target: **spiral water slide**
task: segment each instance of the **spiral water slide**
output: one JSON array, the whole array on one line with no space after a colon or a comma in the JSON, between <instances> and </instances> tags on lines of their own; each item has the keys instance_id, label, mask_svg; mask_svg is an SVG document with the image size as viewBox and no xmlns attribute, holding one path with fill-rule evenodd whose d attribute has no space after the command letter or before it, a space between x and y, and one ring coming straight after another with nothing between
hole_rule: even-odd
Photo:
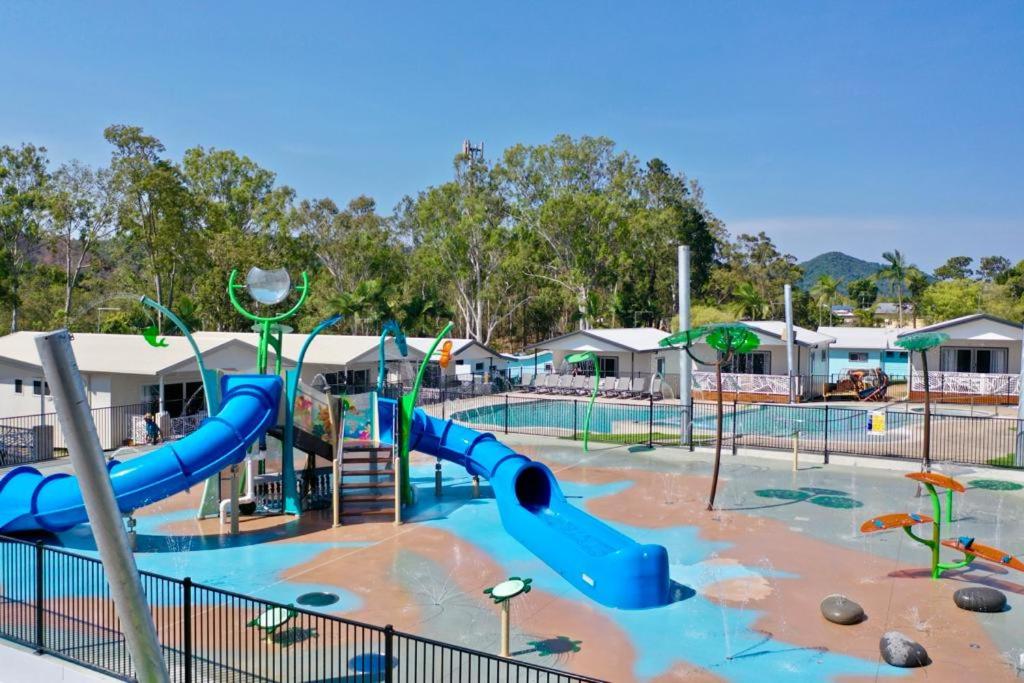
<instances>
[{"instance_id":1,"label":"spiral water slide","mask_svg":"<svg viewBox=\"0 0 1024 683\"><path fill-rule=\"evenodd\" d=\"M222 408L217 415L206 419L198 429L188 436L126 462L112 461L109 465L110 478L120 510L126 514L202 483L225 468L243 461L251 444L276 423L282 383L279 377L268 375L232 375L221 379ZM9 471L0 481L0 533L37 530L60 532L88 521L78 480L67 472L45 475L35 468L24 466Z\"/></svg>"}]
</instances>

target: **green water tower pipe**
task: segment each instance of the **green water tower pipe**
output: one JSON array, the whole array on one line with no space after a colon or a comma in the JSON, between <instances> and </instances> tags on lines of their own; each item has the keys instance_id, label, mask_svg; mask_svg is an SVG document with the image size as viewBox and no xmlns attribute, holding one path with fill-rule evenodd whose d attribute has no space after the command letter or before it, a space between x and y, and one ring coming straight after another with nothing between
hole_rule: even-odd
<instances>
[{"instance_id":1,"label":"green water tower pipe","mask_svg":"<svg viewBox=\"0 0 1024 683\"><path fill-rule=\"evenodd\" d=\"M338 314L320 322L306 338L298 355L295 367L285 373L286 396L285 413L285 423L282 442L282 482L284 501L284 510L285 514L301 515L301 502L297 487L293 458L294 444L294 408L305 354L313 339L324 330L342 321L342 315ZM341 426L334 426L335 430Z\"/></svg>"},{"instance_id":2,"label":"green water tower pipe","mask_svg":"<svg viewBox=\"0 0 1024 683\"><path fill-rule=\"evenodd\" d=\"M427 366L440 342L446 337L454 326L454 322L449 322L435 339L421 363L412 390L401 397L399 404L400 435L399 452L401 469L402 502L408 504L412 502L412 488L409 477L409 459L412 417L416 402Z\"/></svg>"}]
</instances>

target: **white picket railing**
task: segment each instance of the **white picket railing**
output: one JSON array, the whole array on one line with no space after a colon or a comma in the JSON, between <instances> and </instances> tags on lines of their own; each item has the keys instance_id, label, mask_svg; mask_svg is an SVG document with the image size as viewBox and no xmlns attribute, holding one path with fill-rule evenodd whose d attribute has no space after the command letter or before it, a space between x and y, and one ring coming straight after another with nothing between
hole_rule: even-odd
<instances>
[{"instance_id":1,"label":"white picket railing","mask_svg":"<svg viewBox=\"0 0 1024 683\"><path fill-rule=\"evenodd\" d=\"M983 396L1017 396L1019 389L1019 375L992 373L975 373L931 371L928 374L928 387L930 391L938 393L950 393ZM924 391L924 374L915 368L912 372L911 379L911 390L916 391Z\"/></svg>"},{"instance_id":2,"label":"white picket railing","mask_svg":"<svg viewBox=\"0 0 1024 683\"><path fill-rule=\"evenodd\" d=\"M739 392L743 393L788 395L788 378L784 375L768 375L733 373L722 373L722 390L726 392ZM693 389L701 391L717 391L715 372L699 371L693 371ZM796 392L799 397L804 385L804 378L798 376L797 381Z\"/></svg>"}]
</instances>

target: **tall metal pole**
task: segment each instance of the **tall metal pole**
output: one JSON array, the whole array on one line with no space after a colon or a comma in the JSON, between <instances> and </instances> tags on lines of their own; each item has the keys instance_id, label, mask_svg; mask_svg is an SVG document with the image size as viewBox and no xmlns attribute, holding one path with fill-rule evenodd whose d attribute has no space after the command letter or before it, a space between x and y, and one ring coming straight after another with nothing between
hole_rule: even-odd
<instances>
[{"instance_id":1,"label":"tall metal pole","mask_svg":"<svg viewBox=\"0 0 1024 683\"><path fill-rule=\"evenodd\" d=\"M788 403L795 403L795 381L794 370L795 366L794 353L794 332L792 298L792 289L790 284L784 284L784 291L785 312L786 332L786 340L788 392Z\"/></svg>"},{"instance_id":2,"label":"tall metal pole","mask_svg":"<svg viewBox=\"0 0 1024 683\"><path fill-rule=\"evenodd\" d=\"M1021 364L1020 372L1018 376L1018 388L1017 437L1015 464L1018 468L1024 466L1024 331L1022 331L1022 341Z\"/></svg>"},{"instance_id":3,"label":"tall metal pole","mask_svg":"<svg viewBox=\"0 0 1024 683\"><path fill-rule=\"evenodd\" d=\"M679 353L681 413L680 428L680 443L688 446L692 417L692 362L690 356L680 348ZM690 248L686 245L679 245L678 250L679 325L680 330L686 330L690 328Z\"/></svg>"},{"instance_id":4,"label":"tall metal pole","mask_svg":"<svg viewBox=\"0 0 1024 683\"><path fill-rule=\"evenodd\" d=\"M158 639L122 520L88 404L83 382L71 346L71 337L65 329L38 336L36 343L45 375L48 380L71 460L78 478L87 513L138 681L161 683L170 680L162 658Z\"/></svg>"}]
</instances>

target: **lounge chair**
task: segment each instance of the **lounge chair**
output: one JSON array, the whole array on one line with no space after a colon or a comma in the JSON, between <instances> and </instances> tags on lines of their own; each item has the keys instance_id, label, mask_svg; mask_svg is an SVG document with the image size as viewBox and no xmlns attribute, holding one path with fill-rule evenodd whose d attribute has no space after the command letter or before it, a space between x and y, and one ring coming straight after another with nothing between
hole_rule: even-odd
<instances>
[{"instance_id":1,"label":"lounge chair","mask_svg":"<svg viewBox=\"0 0 1024 683\"><path fill-rule=\"evenodd\" d=\"M560 375L556 386L553 393L562 394L567 394L572 393L572 383L574 379L572 375Z\"/></svg>"},{"instance_id":2,"label":"lounge chair","mask_svg":"<svg viewBox=\"0 0 1024 683\"><path fill-rule=\"evenodd\" d=\"M589 395L590 389L591 378L584 375L578 375L573 377L571 388L572 392L577 395Z\"/></svg>"},{"instance_id":3,"label":"lounge chair","mask_svg":"<svg viewBox=\"0 0 1024 683\"><path fill-rule=\"evenodd\" d=\"M597 392L599 396L607 396L607 392L611 390L614 385L614 378L606 377L600 379Z\"/></svg>"},{"instance_id":4,"label":"lounge chair","mask_svg":"<svg viewBox=\"0 0 1024 683\"><path fill-rule=\"evenodd\" d=\"M641 377L634 377L631 382L629 388L625 393L624 398L629 398L634 399L641 398L644 392L645 380Z\"/></svg>"},{"instance_id":5,"label":"lounge chair","mask_svg":"<svg viewBox=\"0 0 1024 683\"><path fill-rule=\"evenodd\" d=\"M536 375L533 373L526 373L524 372L521 377L518 386L514 388L518 391L532 392L535 387Z\"/></svg>"},{"instance_id":6,"label":"lounge chair","mask_svg":"<svg viewBox=\"0 0 1024 683\"><path fill-rule=\"evenodd\" d=\"M621 398L627 396L630 388L630 379L627 377L620 377L615 380L614 387L608 392L607 396Z\"/></svg>"},{"instance_id":7,"label":"lounge chair","mask_svg":"<svg viewBox=\"0 0 1024 683\"><path fill-rule=\"evenodd\" d=\"M663 381L661 377L655 377L652 381L652 383L649 396L652 400L659 401L664 399L663 385Z\"/></svg>"},{"instance_id":8,"label":"lounge chair","mask_svg":"<svg viewBox=\"0 0 1024 683\"><path fill-rule=\"evenodd\" d=\"M553 375L547 374L543 374L538 377L535 383L533 391L534 393L543 394L549 393L549 383Z\"/></svg>"}]
</instances>

